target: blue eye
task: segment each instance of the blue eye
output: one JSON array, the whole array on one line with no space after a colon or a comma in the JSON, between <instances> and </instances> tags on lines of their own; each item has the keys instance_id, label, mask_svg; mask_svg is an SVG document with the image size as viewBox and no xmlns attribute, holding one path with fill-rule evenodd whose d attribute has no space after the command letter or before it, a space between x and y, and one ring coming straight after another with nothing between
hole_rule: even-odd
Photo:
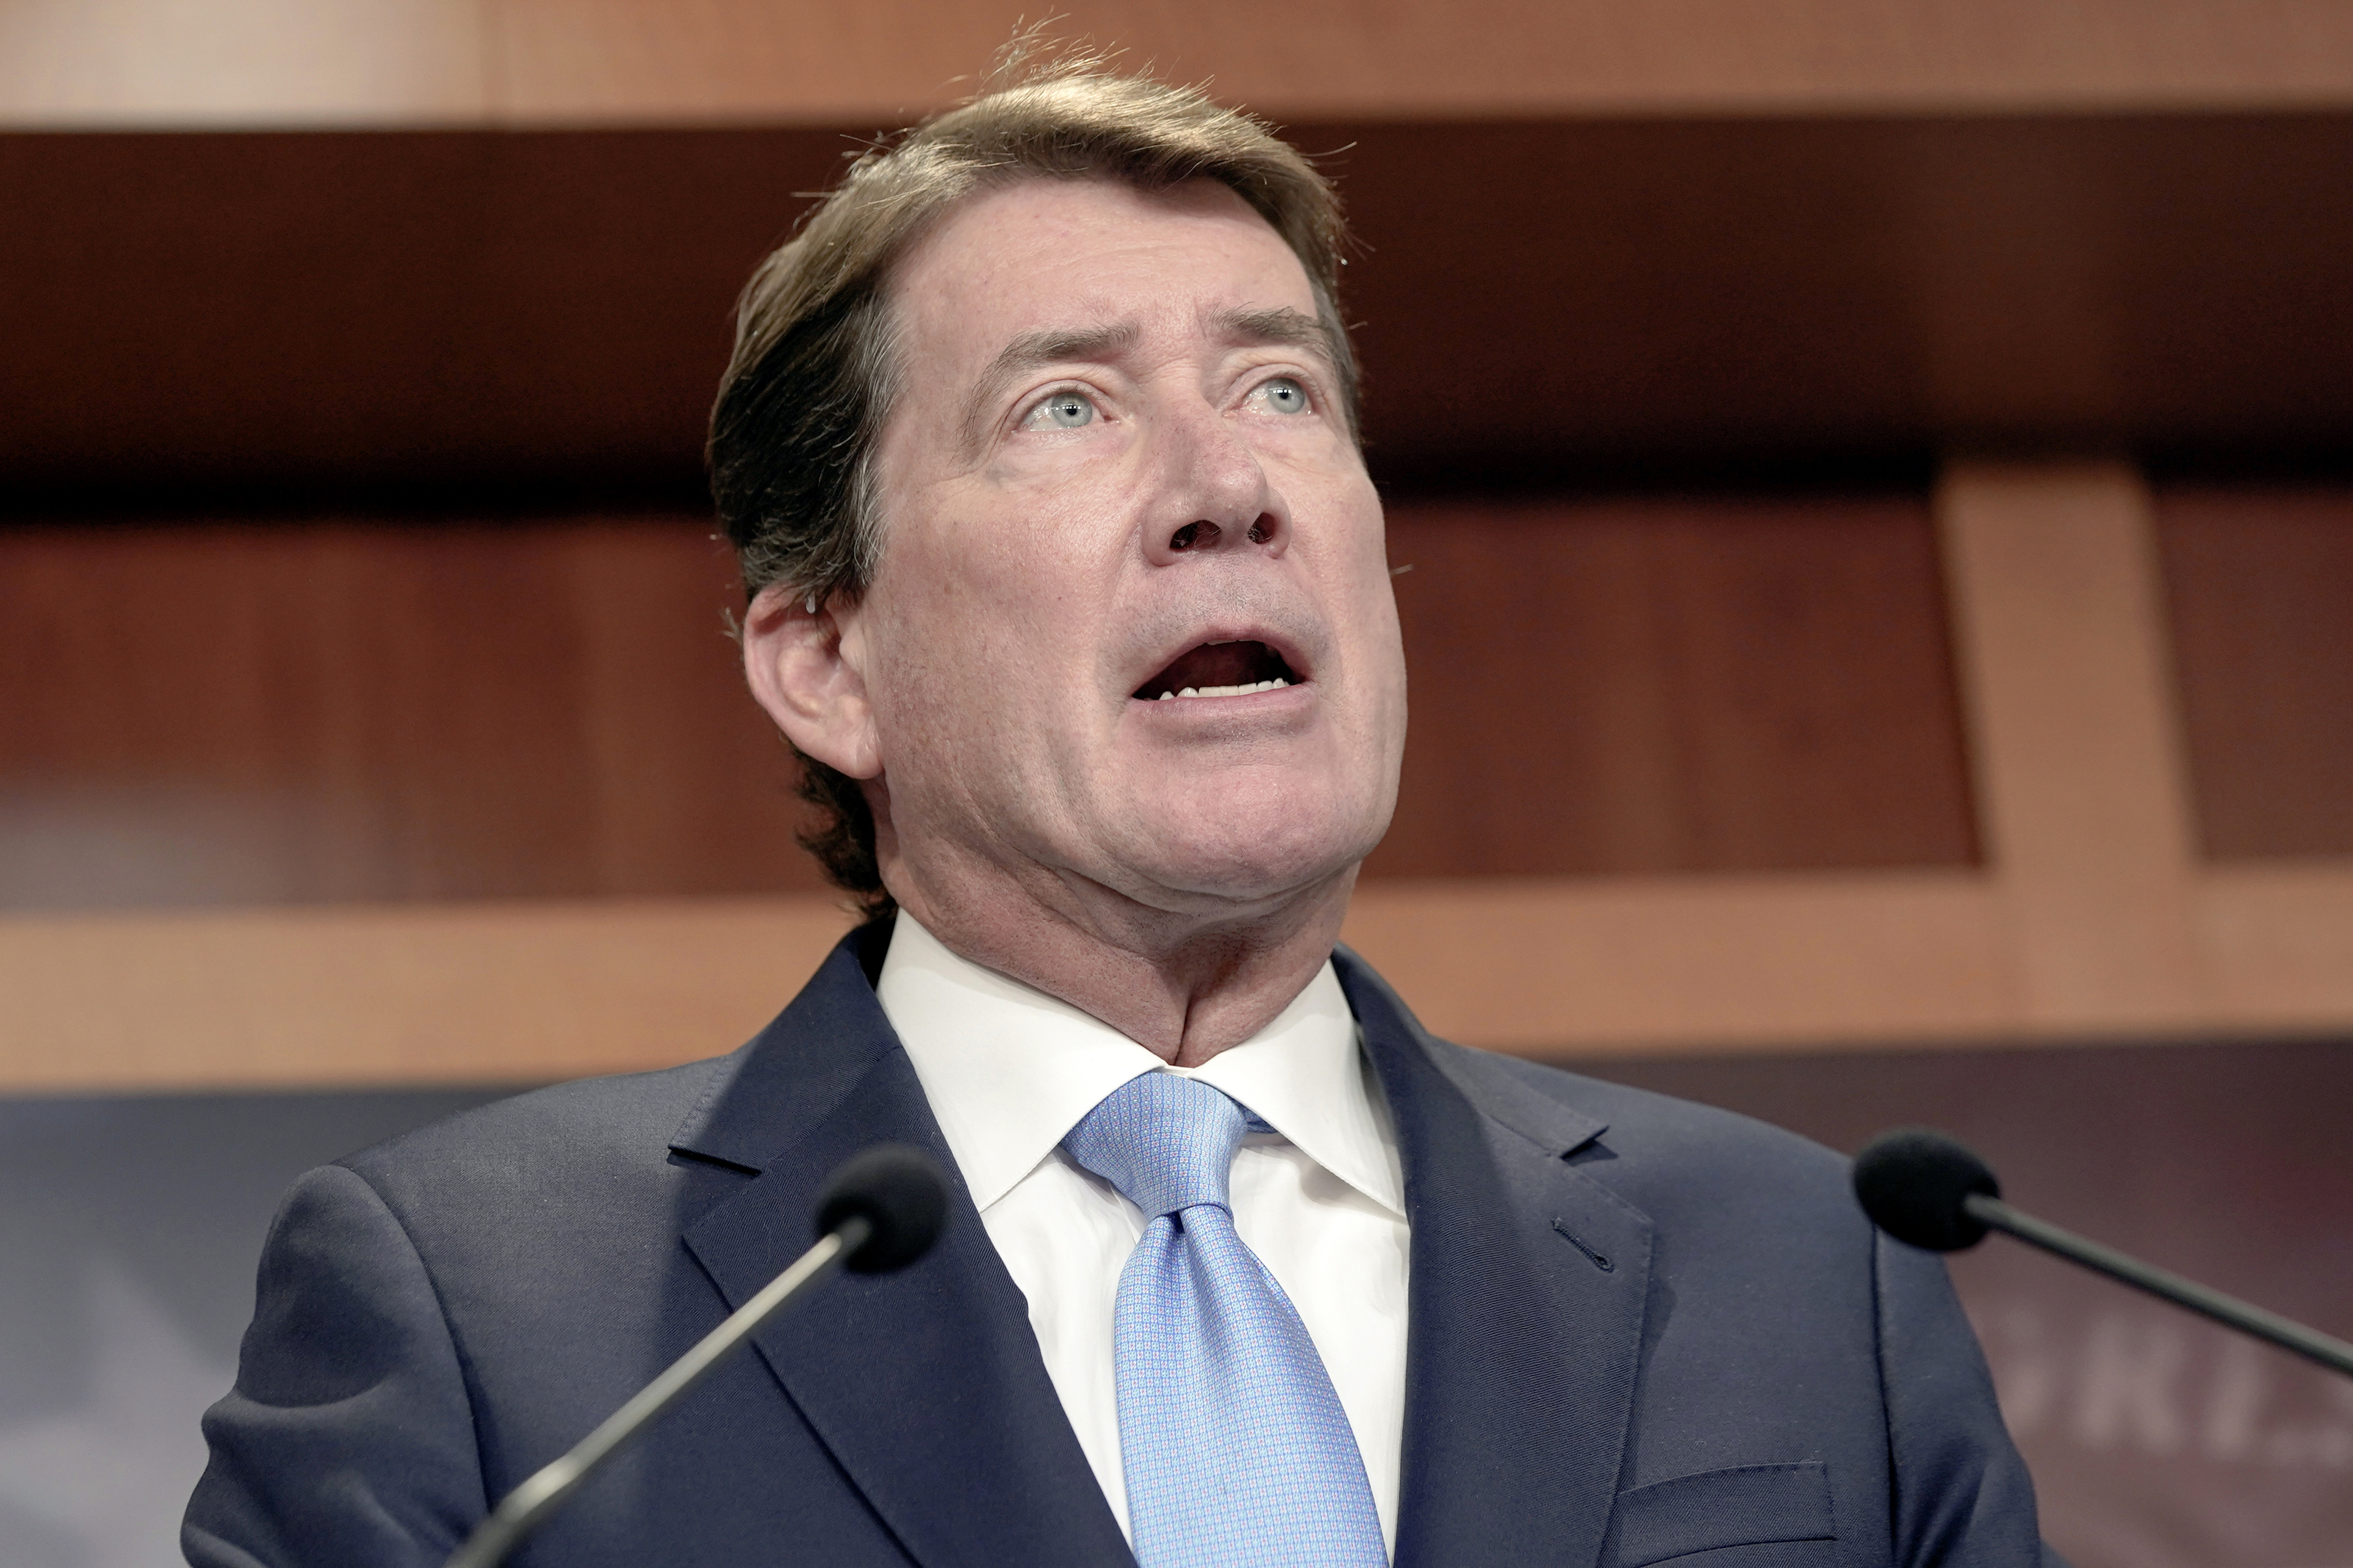
<instances>
[{"instance_id":1,"label":"blue eye","mask_svg":"<svg viewBox=\"0 0 2353 1568\"><path fill-rule=\"evenodd\" d=\"M1062 392L1052 395L1034 409L1024 425L1031 428L1073 428L1082 426L1094 421L1096 410L1092 399L1082 392Z\"/></svg>"},{"instance_id":2,"label":"blue eye","mask_svg":"<svg viewBox=\"0 0 2353 1568\"><path fill-rule=\"evenodd\" d=\"M1286 377L1271 379L1258 389L1264 397L1269 407L1281 414L1291 415L1304 412L1309 405L1306 391L1298 382Z\"/></svg>"}]
</instances>

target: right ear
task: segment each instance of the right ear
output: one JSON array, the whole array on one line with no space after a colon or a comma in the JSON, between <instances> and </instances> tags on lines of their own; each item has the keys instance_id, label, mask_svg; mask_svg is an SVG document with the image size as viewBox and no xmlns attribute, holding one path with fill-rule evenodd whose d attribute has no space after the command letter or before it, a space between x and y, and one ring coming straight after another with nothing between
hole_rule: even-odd
<instances>
[{"instance_id":1,"label":"right ear","mask_svg":"<svg viewBox=\"0 0 2353 1568\"><path fill-rule=\"evenodd\" d=\"M742 641L747 679L754 698L788 739L803 753L854 779L879 776L883 765L864 679L861 606L839 595L828 600L780 584L770 584L754 596L746 614Z\"/></svg>"}]
</instances>

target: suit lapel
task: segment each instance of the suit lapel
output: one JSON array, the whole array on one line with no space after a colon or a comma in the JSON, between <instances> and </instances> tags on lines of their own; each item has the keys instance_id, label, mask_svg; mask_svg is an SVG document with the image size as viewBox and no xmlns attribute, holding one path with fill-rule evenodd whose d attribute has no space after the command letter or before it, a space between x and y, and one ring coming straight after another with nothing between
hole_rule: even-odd
<instances>
[{"instance_id":1,"label":"suit lapel","mask_svg":"<svg viewBox=\"0 0 2353 1568\"><path fill-rule=\"evenodd\" d=\"M906 1551L925 1568L1121 1563L1133 1561L1044 1369L1020 1295L980 1224L910 1064L880 1009L860 954L879 964L878 932L845 941L788 1010L752 1045L678 1135L675 1149L759 1173L755 1180L689 1226L685 1241L733 1307L755 1292L812 1240L810 1217L826 1176L858 1149L881 1141L923 1147L953 1177L951 1221L931 1254L896 1275L837 1277L755 1336L755 1346L796 1407Z\"/></svg>"},{"instance_id":2,"label":"suit lapel","mask_svg":"<svg viewBox=\"0 0 2353 1568\"><path fill-rule=\"evenodd\" d=\"M1618 1485L1638 1369L1651 1249L1649 1220L1565 1160L1603 1130L1600 1122L1516 1083L1507 1064L1432 1040L1370 969L1343 949L1335 960L1395 1119L1412 1230L1406 1416L1396 1568L1496 1568L1541 1562L1589 1567L1598 1561Z\"/></svg>"}]
</instances>

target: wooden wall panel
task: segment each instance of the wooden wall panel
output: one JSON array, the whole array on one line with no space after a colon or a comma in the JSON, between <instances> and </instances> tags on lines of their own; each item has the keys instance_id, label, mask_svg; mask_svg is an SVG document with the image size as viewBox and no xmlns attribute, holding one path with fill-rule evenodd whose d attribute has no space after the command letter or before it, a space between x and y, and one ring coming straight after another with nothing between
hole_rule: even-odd
<instances>
[{"instance_id":1,"label":"wooden wall panel","mask_svg":"<svg viewBox=\"0 0 2353 1568\"><path fill-rule=\"evenodd\" d=\"M1603 113L1663 106L1736 111L1784 107L2035 106L2154 102L2187 106L2345 100L2353 94L2353 19L2332 6L2234 0L1694 0L1632 7L1600 0L1488 0L1471 18L1440 0L1295 0L1277 7L1225 0L1171 6L1157 0L1071 0L1055 12L1060 30L1124 47L1182 79L1213 79L1219 91L1285 116L1383 113L1423 115ZM706 0L689 7L647 0L509 0L493 10L508 112L520 120L757 116L944 102L1007 37L1011 12L984 0L891 0L853 7L779 6L771 0Z\"/></svg>"},{"instance_id":2,"label":"wooden wall panel","mask_svg":"<svg viewBox=\"0 0 2353 1568\"><path fill-rule=\"evenodd\" d=\"M2353 488L2170 486L2158 490L2157 519L2201 847L2213 858L2353 855Z\"/></svg>"},{"instance_id":3,"label":"wooden wall panel","mask_svg":"<svg viewBox=\"0 0 2353 1568\"><path fill-rule=\"evenodd\" d=\"M743 689L719 617L737 596L727 558L698 519L563 522L224 524L0 531L0 907L720 893L816 889L818 879L791 842L790 766ZM1393 518L1416 713L1402 803L1373 873L1448 876L1949 866L1971 861L1973 840L1932 545L1921 501L1825 500L1771 503L1651 502L1505 508L1400 506Z\"/></svg>"},{"instance_id":4,"label":"wooden wall panel","mask_svg":"<svg viewBox=\"0 0 2353 1568\"><path fill-rule=\"evenodd\" d=\"M1056 12L1067 35L1090 35L1277 113L1547 113L1789 108L2188 106L2344 101L2353 94L2353 19L2326 0L1704 0L1631 6L1607 0L1490 0L1472 24L1438 0L1299 0L1275 6L1223 0L1174 6L1155 0L1072 0ZM649 121L855 118L907 113L950 100L1011 31L1016 10L987 0L880 0L847 6L780 0L224 0L197 8L160 0L83 0L0 7L0 122L181 124Z\"/></svg>"},{"instance_id":5,"label":"wooden wall panel","mask_svg":"<svg viewBox=\"0 0 2353 1568\"><path fill-rule=\"evenodd\" d=\"M1390 546L1409 657L1412 717L1398 820L1366 868L1373 875L1581 874L1969 865L1977 853L1935 540L1924 496L1862 499L1695 500L1392 509Z\"/></svg>"},{"instance_id":6,"label":"wooden wall panel","mask_svg":"<svg viewBox=\"0 0 2353 1568\"><path fill-rule=\"evenodd\" d=\"M1980 865L1718 875L1372 877L1360 888L1345 932L1445 1036L1508 1051L1623 1053L1778 1047L2330 1035L2353 1029L2353 864L2340 858L2199 866L2191 855L2147 490L2124 464L1953 464L1935 498L1987 842ZM771 1010L846 923L838 898L806 891L776 897L590 899L0 914L0 1091L524 1079L676 1062L723 1047ZM755 833L712 851L711 826L765 820L774 797L730 798L692 779L648 776L649 759L695 766L742 707L699 635L670 641L725 591L687 530L656 531L660 557L610 549L578 601L601 625L580 668L645 673L593 704L615 715L603 754L638 762L637 866L670 854L643 822L681 803L680 842L741 861ZM96 631L77 646L53 627L36 667L24 639L5 650L0 687L34 722L0 711L0 735L23 729L104 784L107 732L132 721L169 736L208 700L204 658L119 634L115 603L148 609L174 584L97 556L85 573L0 572L25 585L0 626L48 599ZM1721 554L1671 563L1662 600L1754 634ZM580 762L523 771L573 793L539 815L568 821L625 795ZM1639 747L1641 704L1757 691L1742 680L1658 679L1609 721ZM1430 511L1399 507L1399 536L1437 576L1450 541ZM1511 754L1546 691L1497 717L1483 739ZM1481 638L1456 629L1451 647L1486 651L1493 686L1527 683ZM193 570L180 584L248 620L252 607ZM584 635L559 617L522 616L534 647ZM554 581L508 564L481 574L526 596ZM1672 636L1650 646L1662 668L1710 668ZM531 730L593 761L598 742L555 721ZM449 777L400 757L391 770L408 795ZM1902 500L1847 503L1905 527L1917 511ZM1822 646L1800 626L1765 639L1798 650L1811 662ZM416 668L448 666L451 653L375 651ZM1883 661L1902 636L1851 653L1855 668ZM1420 710L1430 713L1431 639L1421 637ZM563 685L514 679L562 712ZM1693 715L1650 715L1651 730L1693 731ZM211 841L164 821L165 847ZM1788 749L1759 746L1749 761L1789 766ZM227 747L180 771L228 770ZM1785 540L1765 555L1785 568L1802 554ZM1559 647L1547 609L1532 646ZM153 687L171 696L128 705L122 691ZM1526 802L1497 829L1525 837ZM251 658L227 661L232 680L254 679ZM1472 559L1480 516L1457 521ZM353 649L326 638L319 652L353 664ZM398 599L413 569L382 571ZM750 767L722 782L766 790ZM269 762L299 788L316 774ZM103 794L69 782L51 800ZM433 820L468 820L463 801Z\"/></svg>"},{"instance_id":7,"label":"wooden wall panel","mask_svg":"<svg viewBox=\"0 0 2353 1568\"><path fill-rule=\"evenodd\" d=\"M1366 247L1351 264L1347 310L1362 326L1372 459L1382 478L1455 489L1506 474L1545 484L1590 485L1597 466L1687 475L1694 463L1925 455L1961 439L2343 447L2352 436L2353 205L2333 199L2353 161L2353 114L2281 117L1301 124L1294 136L1333 160ZM0 507L183 496L187 487L501 488L542 508L627 487L694 505L703 417L728 350L728 306L751 268L855 143L836 132L785 131L153 136L0 136Z\"/></svg>"},{"instance_id":8,"label":"wooden wall panel","mask_svg":"<svg viewBox=\"0 0 2353 1568\"><path fill-rule=\"evenodd\" d=\"M730 350L732 302L754 265L806 204L793 195L833 176L841 140L823 134L533 137L421 132L409 134L0 137L0 190L16 219L0 229L0 279L16 303L0 327L12 373L0 395L0 465L17 496L46 487L69 505L153 500L186 510L193 488L239 494L292 488L522 492L541 509L565 496L656 487L674 498L696 490L705 416Z\"/></svg>"},{"instance_id":9,"label":"wooden wall panel","mask_svg":"<svg viewBox=\"0 0 2353 1568\"><path fill-rule=\"evenodd\" d=\"M0 7L0 121L24 125L417 124L480 119L491 99L482 0L214 0L194 6L174 0L17 0Z\"/></svg>"},{"instance_id":10,"label":"wooden wall panel","mask_svg":"<svg viewBox=\"0 0 2353 1568\"><path fill-rule=\"evenodd\" d=\"M1977 447L2341 447L2353 432L2353 384L2333 368L2353 359L2353 214L2326 198L2353 160L2353 119L2319 116L1444 124L1306 127L1302 144L1348 148L1337 165L1355 226L1372 249L1351 271L1351 313L1362 320L1376 461L1391 473L1435 470L1446 479L1649 458L1673 475L1697 456L1843 454Z\"/></svg>"},{"instance_id":11,"label":"wooden wall panel","mask_svg":"<svg viewBox=\"0 0 2353 1568\"><path fill-rule=\"evenodd\" d=\"M2162 622L2149 494L2138 472L2121 461L1970 461L1949 464L1937 484L1936 509L1954 605L1980 818L1999 882L2021 999L2031 1012L2060 1026L2182 1028L2209 1013L2213 975L2203 962L2194 912L2198 879Z\"/></svg>"},{"instance_id":12,"label":"wooden wall panel","mask_svg":"<svg viewBox=\"0 0 2353 1568\"><path fill-rule=\"evenodd\" d=\"M732 566L702 524L668 521L425 528L323 522L299 529L220 526L0 532L0 905L8 908L793 890L818 885L795 845L787 757L745 694L720 616L733 599Z\"/></svg>"}]
</instances>

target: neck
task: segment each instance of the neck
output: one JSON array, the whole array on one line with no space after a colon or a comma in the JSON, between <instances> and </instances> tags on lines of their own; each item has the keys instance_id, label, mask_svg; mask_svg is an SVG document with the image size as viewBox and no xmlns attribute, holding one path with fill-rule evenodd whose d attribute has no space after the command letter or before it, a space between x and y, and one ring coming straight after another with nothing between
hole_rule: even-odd
<instances>
[{"instance_id":1,"label":"neck","mask_svg":"<svg viewBox=\"0 0 2353 1568\"><path fill-rule=\"evenodd\" d=\"M1356 876L1353 865L1315 884L1250 904L1212 910L1160 909L1093 882L1052 875L949 879L922 876L899 857L885 854L884 879L902 908L952 952L1079 1007L1174 1065L1193 1068L1252 1037L1295 999L1331 955Z\"/></svg>"}]
</instances>

